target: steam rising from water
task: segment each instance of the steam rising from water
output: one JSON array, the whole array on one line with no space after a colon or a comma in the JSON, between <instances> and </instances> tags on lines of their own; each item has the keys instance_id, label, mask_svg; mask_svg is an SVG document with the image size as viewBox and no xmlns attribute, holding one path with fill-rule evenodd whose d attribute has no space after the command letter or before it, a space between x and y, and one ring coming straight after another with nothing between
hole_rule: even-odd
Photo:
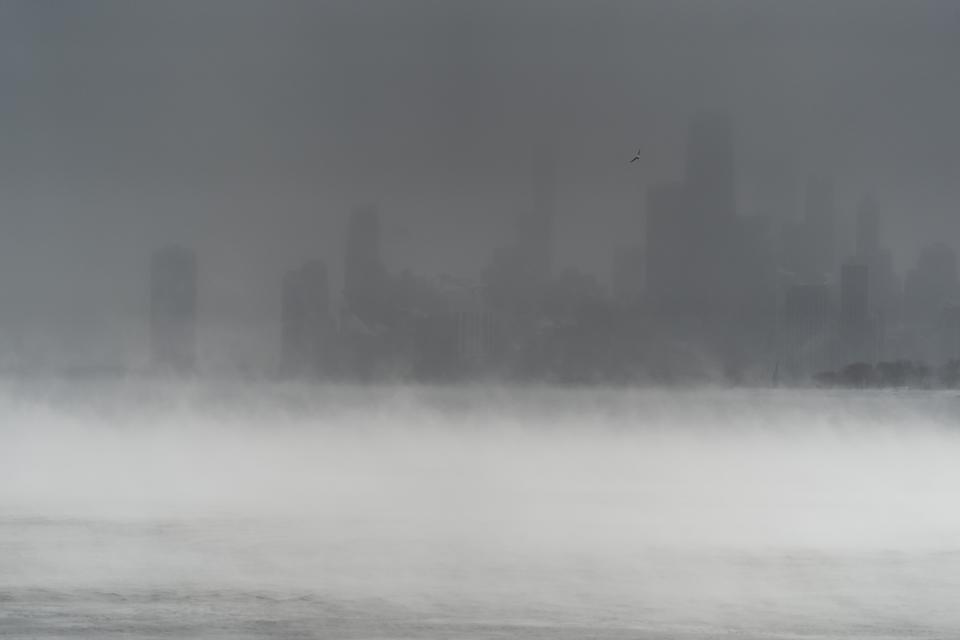
<instances>
[{"instance_id":1,"label":"steam rising from water","mask_svg":"<svg viewBox=\"0 0 960 640\"><path fill-rule=\"evenodd\" d=\"M0 588L16 602L39 589L96 589L143 598L142 608L163 599L156 590L264 594L306 602L295 616L270 606L270 615L330 624L329 603L355 607L341 632L369 633L385 620L394 626L429 619L422 635L451 633L443 624L574 625L608 633L645 630L680 635L726 629L790 636L940 633L960 626L952 604L960 595L960 431L955 427L960 400L950 394L834 394L810 392L687 392L384 388L379 390L231 384L199 385L56 385L37 391L8 387L0 397ZM223 602L193 621L198 635L216 615L243 619L252 609Z\"/></svg>"}]
</instances>

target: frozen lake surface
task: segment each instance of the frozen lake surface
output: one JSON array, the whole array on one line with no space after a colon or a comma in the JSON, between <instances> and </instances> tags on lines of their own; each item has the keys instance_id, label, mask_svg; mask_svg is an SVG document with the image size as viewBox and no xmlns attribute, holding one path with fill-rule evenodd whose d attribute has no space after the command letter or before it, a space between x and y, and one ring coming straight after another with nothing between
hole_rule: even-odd
<instances>
[{"instance_id":1,"label":"frozen lake surface","mask_svg":"<svg viewBox=\"0 0 960 640\"><path fill-rule=\"evenodd\" d=\"M810 391L638 391L379 388L375 390L225 383L178 385L131 382L7 385L0 389L0 638L960 638L960 399L953 393L830 393Z\"/></svg>"}]
</instances>

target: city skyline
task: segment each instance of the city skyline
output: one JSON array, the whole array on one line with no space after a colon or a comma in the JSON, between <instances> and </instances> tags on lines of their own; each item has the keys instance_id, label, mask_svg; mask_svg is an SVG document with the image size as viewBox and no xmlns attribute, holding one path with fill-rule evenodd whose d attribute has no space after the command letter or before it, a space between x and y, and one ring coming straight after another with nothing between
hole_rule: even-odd
<instances>
[{"instance_id":1,"label":"city skyline","mask_svg":"<svg viewBox=\"0 0 960 640\"><path fill-rule=\"evenodd\" d=\"M960 638L960 512L948 507L960 492L960 37L960 1L946 0L0 0L0 635L4 638L317 638L637 640L710 638Z\"/></svg>"},{"instance_id":2,"label":"city skyline","mask_svg":"<svg viewBox=\"0 0 960 640\"><path fill-rule=\"evenodd\" d=\"M122 359L143 352L146 309L144 256L164 245L190 245L201 258L203 348L232 366L272 362L279 333L279 281L287 270L322 256L333 292L343 286L343 239L350 210L370 203L381 211L385 268L480 279L491 255L512 242L518 215L536 207L543 165L551 164L555 182L552 263L557 271L574 267L612 287L614 255L622 246L642 244L647 193L654 185L683 180L687 122L704 109L726 111L735 124L737 215L794 220L802 237L817 225L805 221L807 182L819 176L833 179L837 268L855 242L856 210L871 193L883 214L889 262L904 279L929 242L960 237L957 126L960 97L947 62L956 58L955 7L941 3L848 2L836 8L815 4L735 2L727 12L702 4L603 2L584 18L576 3L489 3L462 9L427 3L292 3L281 7L245 0L211 3L205 8L94 2L83 9L56 9L42 1L3 4L4 48L0 69L10 97L1 113L8 141L0 151L0 201L8 232L0 236L0 356ZM641 160L627 163L640 146Z\"/></svg>"},{"instance_id":3,"label":"city skyline","mask_svg":"<svg viewBox=\"0 0 960 640\"><path fill-rule=\"evenodd\" d=\"M802 216L793 220L741 215L736 194L737 156L734 120L723 111L697 113L689 123L682 178L648 187L645 243L610 248L615 280L610 288L588 272L553 266L557 190L551 165L543 169L534 206L516 217L514 238L493 252L481 277L473 280L386 267L381 211L370 204L351 211L344 235L343 287L331 293L327 262L320 257L289 270L282 278L279 369L260 368L263 374L326 379L359 380L405 379L422 381L490 379L670 384L703 381L755 384L784 383L807 385L853 367L880 366L884 376L920 375L918 367L944 367L960 361L959 335L960 283L956 250L941 242L928 242L914 267L899 273L892 264L881 205L872 194L863 195L855 212L852 244L839 242L835 183L831 176L811 175L804 185ZM151 284L153 366L185 373L195 371L197 258L190 250L173 247L154 254Z\"/></svg>"}]
</instances>

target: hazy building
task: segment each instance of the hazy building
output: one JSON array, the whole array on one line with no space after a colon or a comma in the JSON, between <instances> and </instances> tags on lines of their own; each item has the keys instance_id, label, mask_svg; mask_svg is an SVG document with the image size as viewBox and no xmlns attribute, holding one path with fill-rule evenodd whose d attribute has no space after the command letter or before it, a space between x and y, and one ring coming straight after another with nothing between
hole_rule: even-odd
<instances>
[{"instance_id":1,"label":"hazy building","mask_svg":"<svg viewBox=\"0 0 960 640\"><path fill-rule=\"evenodd\" d=\"M739 268L743 252L748 249L746 227L738 217L734 132L732 119L726 112L703 112L692 118L688 131L685 163L686 173L684 182L686 217L683 242L675 246L681 257L697 267L687 283L693 307L701 313L729 318L737 314L742 297L744 272Z\"/></svg>"},{"instance_id":2,"label":"hazy building","mask_svg":"<svg viewBox=\"0 0 960 640\"><path fill-rule=\"evenodd\" d=\"M788 259L787 268L805 282L816 283L827 281L835 272L837 261L837 229L834 182L830 177L814 175L808 178L804 187L802 220L788 228L785 240Z\"/></svg>"},{"instance_id":3,"label":"hazy building","mask_svg":"<svg viewBox=\"0 0 960 640\"><path fill-rule=\"evenodd\" d=\"M857 209L855 234L856 240L856 260L861 263L867 265L869 272L869 313L875 322L880 359L886 357L887 332L900 321L900 308L899 282L894 270L892 252L882 246L882 221L877 201L871 196L866 196L861 201Z\"/></svg>"},{"instance_id":4,"label":"hazy building","mask_svg":"<svg viewBox=\"0 0 960 640\"><path fill-rule=\"evenodd\" d=\"M192 370L196 362L197 278L197 260L194 251L181 247L169 247L156 252L152 257L150 279L150 313L152 354L154 364L159 367L181 372Z\"/></svg>"},{"instance_id":5,"label":"hazy building","mask_svg":"<svg viewBox=\"0 0 960 640\"><path fill-rule=\"evenodd\" d=\"M844 355L848 362L874 360L874 354L871 349L871 326L869 310L869 270L866 264L855 262L848 262L843 265L841 272L840 311L840 334Z\"/></svg>"},{"instance_id":6,"label":"hazy building","mask_svg":"<svg viewBox=\"0 0 960 640\"><path fill-rule=\"evenodd\" d=\"M555 169L551 161L546 161L535 179L533 208L517 217L516 244L523 272L517 275L527 281L528 285L534 289L544 287L552 275L553 259L554 225L556 202L556 182Z\"/></svg>"},{"instance_id":7,"label":"hazy building","mask_svg":"<svg viewBox=\"0 0 960 640\"><path fill-rule=\"evenodd\" d=\"M283 278L281 323L282 357L282 372L289 375L316 374L328 369L332 336L332 321L330 313L328 280L326 266L317 259L289 272Z\"/></svg>"},{"instance_id":8,"label":"hazy building","mask_svg":"<svg viewBox=\"0 0 960 640\"><path fill-rule=\"evenodd\" d=\"M875 255L880 252L880 217L878 203L872 196L866 196L861 201L857 211L856 230L856 253L859 258L865 259Z\"/></svg>"},{"instance_id":9,"label":"hazy building","mask_svg":"<svg viewBox=\"0 0 960 640\"><path fill-rule=\"evenodd\" d=\"M491 307L507 313L533 318L541 311L544 294L549 286L553 271L554 220L555 214L555 173L551 162L547 161L535 181L533 205L530 209L518 215L515 221L515 237L512 243L497 250L483 275L485 298Z\"/></svg>"},{"instance_id":10,"label":"hazy building","mask_svg":"<svg viewBox=\"0 0 960 640\"><path fill-rule=\"evenodd\" d=\"M698 348L718 358L730 373L743 368L759 349L770 349L776 310L772 282L773 260L763 249L769 230L758 220L738 216L734 135L732 121L725 113L711 112L693 117L688 130L684 181L679 184L663 184L652 187L647 193L646 298L659 326L678 341L698 341Z\"/></svg>"},{"instance_id":11,"label":"hazy building","mask_svg":"<svg viewBox=\"0 0 960 640\"><path fill-rule=\"evenodd\" d=\"M501 316L480 304L461 304L455 306L454 311L457 323L457 344L458 356L462 367L468 371L482 371L496 366L503 354L505 342L503 322Z\"/></svg>"},{"instance_id":12,"label":"hazy building","mask_svg":"<svg viewBox=\"0 0 960 640\"><path fill-rule=\"evenodd\" d=\"M960 361L960 304L946 304L941 310L939 331L940 339L938 364L953 361Z\"/></svg>"},{"instance_id":13,"label":"hazy building","mask_svg":"<svg viewBox=\"0 0 960 640\"><path fill-rule=\"evenodd\" d=\"M613 297L620 304L630 304L638 302L642 297L644 289L644 274L645 256L642 246L629 246L618 249L614 255L612 271Z\"/></svg>"},{"instance_id":14,"label":"hazy building","mask_svg":"<svg viewBox=\"0 0 960 640\"><path fill-rule=\"evenodd\" d=\"M836 312L831 288L826 284L799 284L789 286L784 293L781 324L781 351L786 371L801 379L833 366L831 348L836 326Z\"/></svg>"},{"instance_id":15,"label":"hazy building","mask_svg":"<svg viewBox=\"0 0 960 640\"><path fill-rule=\"evenodd\" d=\"M807 181L804 200L804 216L807 229L806 239L807 268L815 275L834 273L838 260L837 237L836 189L833 179L828 176L811 176Z\"/></svg>"},{"instance_id":16,"label":"hazy building","mask_svg":"<svg viewBox=\"0 0 960 640\"><path fill-rule=\"evenodd\" d=\"M646 210L647 214L645 258L646 270L646 295L654 309L667 313L688 310L693 303L692 298L695 288L695 281L698 276L696 265L702 258L691 252L690 239L694 232L688 211L687 195L682 183L664 183L650 188L647 192Z\"/></svg>"},{"instance_id":17,"label":"hazy building","mask_svg":"<svg viewBox=\"0 0 960 640\"><path fill-rule=\"evenodd\" d=\"M720 226L731 223L737 213L736 194L736 180L733 125L730 116L722 112L706 112L696 115L691 121L687 136L685 186L689 193L691 213L703 222L709 221L709 226Z\"/></svg>"},{"instance_id":18,"label":"hazy building","mask_svg":"<svg viewBox=\"0 0 960 640\"><path fill-rule=\"evenodd\" d=\"M353 210L348 223L344 262L344 296L345 312L357 318L360 322L368 324L381 324L385 322L389 306L386 274L381 255L381 229L379 212L373 205Z\"/></svg>"},{"instance_id":19,"label":"hazy building","mask_svg":"<svg viewBox=\"0 0 960 640\"><path fill-rule=\"evenodd\" d=\"M915 266L909 273L906 279L904 295L906 313L909 321L914 325L932 326L934 320L944 306L955 302L960 292L956 252L950 247L941 243L926 246L922 251Z\"/></svg>"}]
</instances>

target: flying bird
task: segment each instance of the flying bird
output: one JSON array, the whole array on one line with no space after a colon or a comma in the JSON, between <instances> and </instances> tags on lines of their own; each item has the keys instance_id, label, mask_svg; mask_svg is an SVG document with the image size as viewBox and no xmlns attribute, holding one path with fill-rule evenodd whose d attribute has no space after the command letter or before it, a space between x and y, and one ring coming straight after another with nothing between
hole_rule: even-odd
<instances>
[{"instance_id":1,"label":"flying bird","mask_svg":"<svg viewBox=\"0 0 960 640\"><path fill-rule=\"evenodd\" d=\"M643 148L639 149L635 155L629 162L630 163L637 162L640 158L640 152Z\"/></svg>"}]
</instances>

